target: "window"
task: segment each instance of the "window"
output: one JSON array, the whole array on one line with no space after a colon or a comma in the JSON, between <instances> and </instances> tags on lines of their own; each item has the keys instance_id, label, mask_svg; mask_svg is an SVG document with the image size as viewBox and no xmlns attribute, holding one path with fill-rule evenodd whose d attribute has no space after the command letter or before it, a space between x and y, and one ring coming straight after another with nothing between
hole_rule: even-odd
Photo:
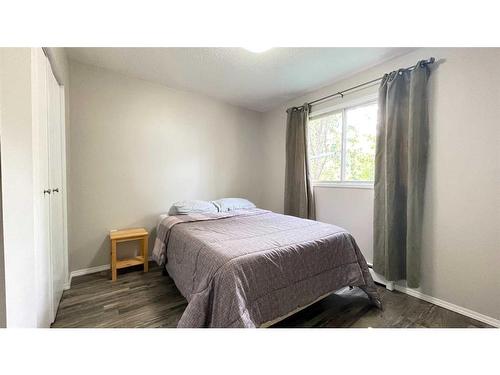
<instances>
[{"instance_id":1,"label":"window","mask_svg":"<svg viewBox=\"0 0 500 375\"><path fill-rule=\"evenodd\" d=\"M375 139L378 104L374 99L366 100L358 104L345 105L321 114L312 116L309 121L308 128L308 145L310 172L312 180L317 183L326 183L353 184L363 186L372 186L374 178Z\"/></svg>"}]
</instances>

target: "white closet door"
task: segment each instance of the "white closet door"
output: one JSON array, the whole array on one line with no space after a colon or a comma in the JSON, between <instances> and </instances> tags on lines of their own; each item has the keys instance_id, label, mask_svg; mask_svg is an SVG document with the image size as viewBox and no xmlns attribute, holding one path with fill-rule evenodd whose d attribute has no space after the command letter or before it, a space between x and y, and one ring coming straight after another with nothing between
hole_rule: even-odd
<instances>
[{"instance_id":1,"label":"white closet door","mask_svg":"<svg viewBox=\"0 0 500 375\"><path fill-rule=\"evenodd\" d=\"M64 238L63 232L64 228L63 219L62 168L62 131L61 108L61 89L54 76L48 63L47 65L48 118L49 170L49 185L51 190L50 199L50 242L52 289L53 320L55 317L60 300L62 296L65 280L65 273Z\"/></svg>"}]
</instances>

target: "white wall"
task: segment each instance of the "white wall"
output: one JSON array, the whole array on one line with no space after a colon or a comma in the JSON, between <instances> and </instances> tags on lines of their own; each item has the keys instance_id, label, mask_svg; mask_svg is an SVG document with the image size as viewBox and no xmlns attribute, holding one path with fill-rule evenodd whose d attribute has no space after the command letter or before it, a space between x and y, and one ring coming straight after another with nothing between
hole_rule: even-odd
<instances>
[{"instance_id":1,"label":"white wall","mask_svg":"<svg viewBox=\"0 0 500 375\"><path fill-rule=\"evenodd\" d=\"M6 326L11 327L36 327L36 322L34 248L34 200L32 138L31 63L31 52L29 48L0 48L0 55L2 62L0 66L1 82L1 150L4 249L6 316Z\"/></svg>"},{"instance_id":2,"label":"white wall","mask_svg":"<svg viewBox=\"0 0 500 375\"><path fill-rule=\"evenodd\" d=\"M356 240L368 263L373 263L373 228L372 224L373 210L373 201L374 193L373 189L359 188L341 188L319 187L314 188L318 220L336 225L347 229L355 236Z\"/></svg>"},{"instance_id":3,"label":"white wall","mask_svg":"<svg viewBox=\"0 0 500 375\"><path fill-rule=\"evenodd\" d=\"M0 198L0 328L6 328L6 318L5 281L4 253L3 228L3 221L2 206L1 195ZM2 182L1 177L1 160L0 163L0 186Z\"/></svg>"},{"instance_id":4,"label":"white wall","mask_svg":"<svg viewBox=\"0 0 500 375\"><path fill-rule=\"evenodd\" d=\"M71 61L70 66L71 147L70 166L70 270L109 264L109 246L108 235L110 229L144 226L151 231L156 226L158 215L167 212L173 202L185 199L212 199L231 196L246 197L260 205L260 170L262 162L259 146L261 131L261 114L230 105L196 94L174 90L167 87Z\"/></svg>"},{"instance_id":5,"label":"white wall","mask_svg":"<svg viewBox=\"0 0 500 375\"><path fill-rule=\"evenodd\" d=\"M389 71L414 64L417 60L433 56L443 61L434 65L430 83L431 102L430 115L430 155L426 193L422 263L422 284L420 290L427 294L500 320L500 299L497 294L500 287L500 194L499 190L500 182L500 49L433 48L418 50L362 72L348 79L287 103L265 114L263 133L266 181L263 206L282 213L285 160L285 109L378 77ZM368 261L372 259L372 219L373 191L316 187L318 219L345 227L353 233ZM376 88L345 96L345 100L373 92Z\"/></svg>"},{"instance_id":6,"label":"white wall","mask_svg":"<svg viewBox=\"0 0 500 375\"><path fill-rule=\"evenodd\" d=\"M6 312L5 289L5 278L4 255L4 244L3 237L4 239L3 226L3 217L2 198L0 195L0 328L6 328ZM3 54L0 50L0 156L1 154L1 138L2 116L2 82L3 58ZM0 194L1 192L2 181L1 174L1 156L0 158Z\"/></svg>"}]
</instances>

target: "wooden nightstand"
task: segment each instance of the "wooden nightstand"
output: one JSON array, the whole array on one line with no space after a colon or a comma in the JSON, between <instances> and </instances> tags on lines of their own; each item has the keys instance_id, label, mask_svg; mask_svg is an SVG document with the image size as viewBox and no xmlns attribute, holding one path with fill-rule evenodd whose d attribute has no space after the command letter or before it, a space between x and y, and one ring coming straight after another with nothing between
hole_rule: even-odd
<instances>
[{"instance_id":1,"label":"wooden nightstand","mask_svg":"<svg viewBox=\"0 0 500 375\"><path fill-rule=\"evenodd\" d=\"M116 281L117 277L117 269L143 264L144 268L144 272L148 272L148 233L146 229L142 228L136 228L132 229L129 229L110 231L111 251L111 265L112 281ZM117 255L116 251L117 247L117 243L132 241L136 241L137 240L142 240L141 255L131 258L117 260Z\"/></svg>"}]
</instances>

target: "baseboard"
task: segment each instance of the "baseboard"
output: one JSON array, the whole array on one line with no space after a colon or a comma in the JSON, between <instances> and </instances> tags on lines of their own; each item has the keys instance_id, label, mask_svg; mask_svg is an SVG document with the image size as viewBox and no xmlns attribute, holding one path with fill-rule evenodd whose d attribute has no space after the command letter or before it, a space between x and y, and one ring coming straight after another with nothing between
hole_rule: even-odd
<instances>
[{"instance_id":1,"label":"baseboard","mask_svg":"<svg viewBox=\"0 0 500 375\"><path fill-rule=\"evenodd\" d=\"M75 277L90 274L108 270L109 270L111 265L108 264L104 265L98 266L72 271L70 274L68 282L65 286L64 288L65 290L70 289L71 285L72 278Z\"/></svg>"},{"instance_id":2,"label":"baseboard","mask_svg":"<svg viewBox=\"0 0 500 375\"><path fill-rule=\"evenodd\" d=\"M490 325L494 327L500 328L500 320L493 318L477 312L454 304L432 296L427 295L417 290L396 284L397 283L392 283L395 290L412 296L441 307ZM385 285L389 282L379 275L374 272L370 265L370 272L375 282Z\"/></svg>"},{"instance_id":3,"label":"baseboard","mask_svg":"<svg viewBox=\"0 0 500 375\"><path fill-rule=\"evenodd\" d=\"M97 266L78 270L72 271L70 275L71 278L78 276L80 276L94 273L103 271L111 269L109 264L104 264L106 265Z\"/></svg>"},{"instance_id":4,"label":"baseboard","mask_svg":"<svg viewBox=\"0 0 500 375\"><path fill-rule=\"evenodd\" d=\"M106 264L104 265L98 266L72 271L70 274L68 282L64 285L64 290L66 290L70 289L71 285L72 278L74 277L95 273L104 271L110 269L110 264ZM149 258L149 261L152 261L151 255Z\"/></svg>"},{"instance_id":5,"label":"baseboard","mask_svg":"<svg viewBox=\"0 0 500 375\"><path fill-rule=\"evenodd\" d=\"M462 307L440 299L435 297L430 296L422 293L414 289L409 288L395 284L395 289L401 292L426 301L433 304L469 317L474 319L485 323L495 327L500 328L500 320L493 318L469 309Z\"/></svg>"}]
</instances>

